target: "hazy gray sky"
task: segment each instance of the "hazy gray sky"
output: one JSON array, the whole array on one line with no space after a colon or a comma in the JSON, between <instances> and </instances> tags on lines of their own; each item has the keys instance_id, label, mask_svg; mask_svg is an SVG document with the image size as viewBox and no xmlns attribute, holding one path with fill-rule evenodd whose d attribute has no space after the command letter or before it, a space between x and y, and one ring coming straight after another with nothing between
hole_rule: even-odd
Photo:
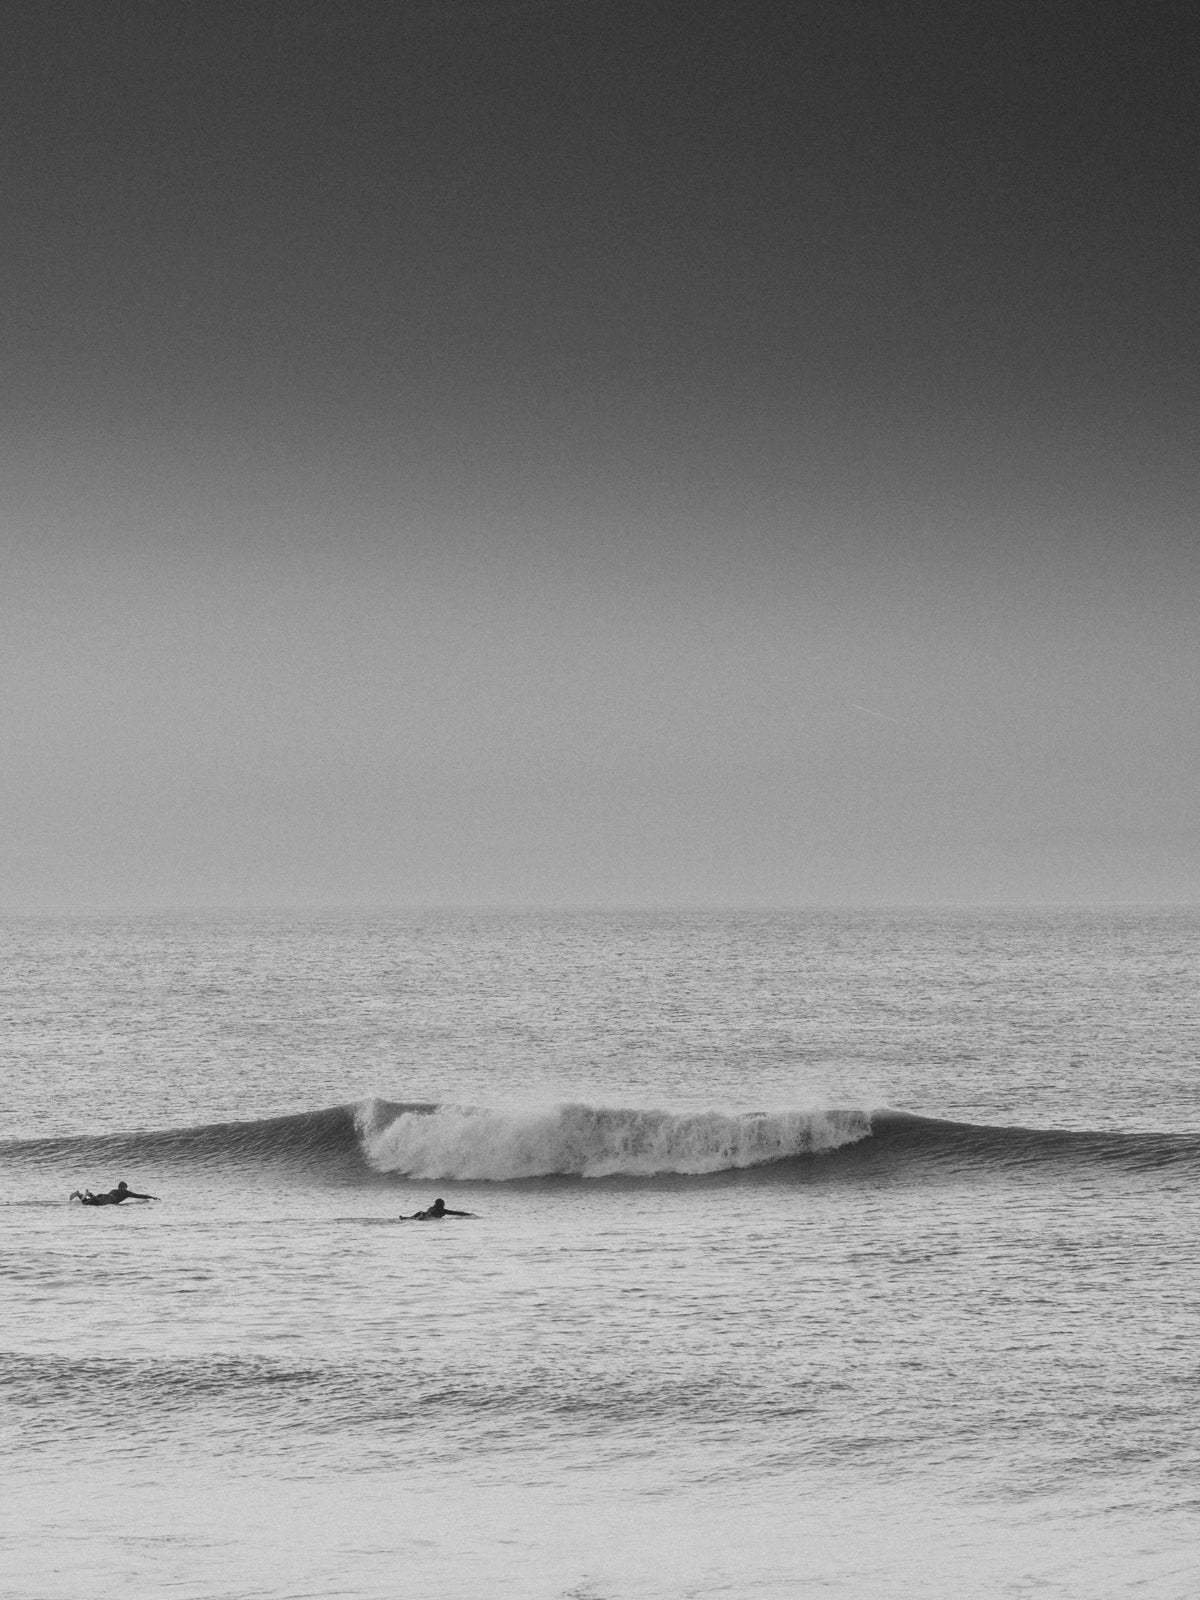
<instances>
[{"instance_id":1,"label":"hazy gray sky","mask_svg":"<svg viewBox=\"0 0 1200 1600\"><path fill-rule=\"evenodd\" d=\"M1 20L4 420L0 521L0 905L367 904L787 904L816 901L1194 899L1200 896L1199 184L1194 7L657 1L74 4L13 0Z\"/></svg>"}]
</instances>

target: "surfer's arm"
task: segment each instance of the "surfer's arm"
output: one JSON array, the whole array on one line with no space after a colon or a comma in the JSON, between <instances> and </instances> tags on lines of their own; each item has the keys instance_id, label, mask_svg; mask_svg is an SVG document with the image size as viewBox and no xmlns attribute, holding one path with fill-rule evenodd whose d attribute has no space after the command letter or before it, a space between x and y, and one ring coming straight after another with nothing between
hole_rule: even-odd
<instances>
[{"instance_id":1,"label":"surfer's arm","mask_svg":"<svg viewBox=\"0 0 1200 1600\"><path fill-rule=\"evenodd\" d=\"M129 1190L126 1191L125 1198L138 1200L155 1201L159 1199L158 1197Z\"/></svg>"},{"instance_id":2,"label":"surfer's arm","mask_svg":"<svg viewBox=\"0 0 1200 1600\"><path fill-rule=\"evenodd\" d=\"M450 1208L445 1208L443 1215L447 1216L466 1217L474 1217L476 1214L467 1211L457 1210Z\"/></svg>"}]
</instances>

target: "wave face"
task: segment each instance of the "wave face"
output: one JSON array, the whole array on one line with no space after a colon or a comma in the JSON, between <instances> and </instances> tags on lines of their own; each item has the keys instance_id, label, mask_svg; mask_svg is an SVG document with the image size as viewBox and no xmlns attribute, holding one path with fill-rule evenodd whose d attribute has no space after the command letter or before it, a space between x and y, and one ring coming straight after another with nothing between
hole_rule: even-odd
<instances>
[{"instance_id":1,"label":"wave face","mask_svg":"<svg viewBox=\"0 0 1200 1600\"><path fill-rule=\"evenodd\" d=\"M1200 1135L1149 1131L1032 1129L1018 1126L1000 1126L944 1120L903 1113L880 1111L871 1116L870 1159L877 1163L930 1164L955 1172L1033 1169L1042 1166L1069 1164L1095 1166L1118 1165L1132 1171L1180 1166L1200 1169Z\"/></svg>"},{"instance_id":2,"label":"wave face","mask_svg":"<svg viewBox=\"0 0 1200 1600\"><path fill-rule=\"evenodd\" d=\"M355 1183L395 1179L505 1182L554 1178L586 1179L744 1176L784 1182L818 1174L824 1179L964 1177L1074 1165L1148 1170L1179 1166L1200 1175L1200 1135L1147 1132L1030 1129L951 1121L898 1112L851 1109L733 1113L631 1109L575 1104L526 1111L376 1100L288 1116L163 1130L0 1141L0 1160L76 1170L85 1162L153 1169L172 1166L286 1173L299 1181Z\"/></svg>"},{"instance_id":3,"label":"wave face","mask_svg":"<svg viewBox=\"0 0 1200 1600\"><path fill-rule=\"evenodd\" d=\"M352 1105L265 1119L208 1124L174 1129L125 1132L0 1142L0 1156L44 1166L94 1161L109 1164L221 1168L293 1170L326 1178L351 1180L369 1173L360 1136L360 1107Z\"/></svg>"}]
</instances>

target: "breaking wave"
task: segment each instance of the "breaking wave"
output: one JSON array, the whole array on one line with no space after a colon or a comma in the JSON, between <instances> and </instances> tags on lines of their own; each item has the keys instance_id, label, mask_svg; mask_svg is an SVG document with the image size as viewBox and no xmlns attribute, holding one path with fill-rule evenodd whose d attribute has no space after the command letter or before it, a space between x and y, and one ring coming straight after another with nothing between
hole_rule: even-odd
<instances>
[{"instance_id":1,"label":"breaking wave","mask_svg":"<svg viewBox=\"0 0 1200 1600\"><path fill-rule=\"evenodd\" d=\"M734 1114L715 1111L695 1113L611 1108L569 1104L544 1110L510 1111L442 1106L425 1115L406 1111L363 1133L366 1155L375 1169L421 1179L508 1180L556 1176L594 1178L618 1176L697 1175L761 1166L830 1151L870 1135L870 1116L862 1111L783 1112Z\"/></svg>"},{"instance_id":2,"label":"breaking wave","mask_svg":"<svg viewBox=\"0 0 1200 1600\"><path fill-rule=\"evenodd\" d=\"M841 1109L748 1112L633 1109L573 1103L541 1108L497 1108L375 1100L273 1118L176 1128L0 1141L0 1161L75 1170L84 1162L149 1170L177 1166L282 1173L299 1182L358 1183L401 1180L520 1181L555 1179L753 1177L761 1181L790 1181L819 1172L824 1177L975 1175L1069 1164L1118 1164L1130 1170L1185 1166L1200 1174L1200 1135L1116 1130L1044 1130L953 1121L885 1110Z\"/></svg>"}]
</instances>

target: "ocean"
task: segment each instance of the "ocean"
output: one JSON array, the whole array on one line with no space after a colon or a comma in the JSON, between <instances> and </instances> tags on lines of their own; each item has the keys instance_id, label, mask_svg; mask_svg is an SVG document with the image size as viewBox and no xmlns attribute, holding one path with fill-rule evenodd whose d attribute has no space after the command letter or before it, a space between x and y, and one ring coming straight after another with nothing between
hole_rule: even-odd
<instances>
[{"instance_id":1,"label":"ocean","mask_svg":"<svg viewBox=\"0 0 1200 1600\"><path fill-rule=\"evenodd\" d=\"M27 1600L130 1599L698 1600L702 1597L1192 1597L1200 1580L1200 1287L1200 911L1121 908L674 914L327 914L28 917L0 921L0 1464L0 1594ZM123 1180L157 1201L86 1209L67 1196ZM400 1222L438 1197L471 1217Z\"/></svg>"}]
</instances>

